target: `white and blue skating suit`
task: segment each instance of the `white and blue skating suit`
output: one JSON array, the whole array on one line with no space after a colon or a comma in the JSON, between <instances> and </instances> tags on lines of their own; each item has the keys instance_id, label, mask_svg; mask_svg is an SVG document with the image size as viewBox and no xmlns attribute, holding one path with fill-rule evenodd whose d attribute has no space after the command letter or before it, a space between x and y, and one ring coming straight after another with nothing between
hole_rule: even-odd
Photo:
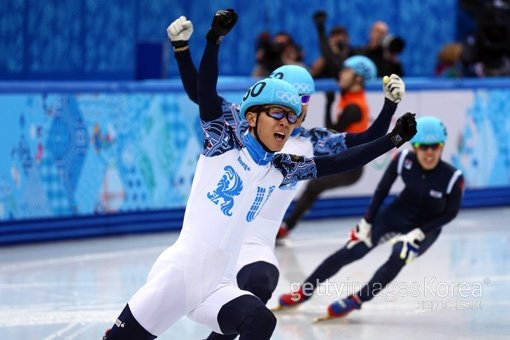
<instances>
[{"instance_id":1,"label":"white and blue skating suit","mask_svg":"<svg viewBox=\"0 0 510 340\"><path fill-rule=\"evenodd\" d=\"M383 107L376 119L366 132L357 134L347 133L339 133L323 128L306 129L302 128L295 129L281 152L309 157L315 156L332 155L339 153L350 147L366 143L384 135L387 131L397 107L392 101L385 99ZM278 267L278 263L274 253L274 249L276 234L286 211L301 186L305 182L297 182L275 191L247 232L236 269L241 270L245 265L259 261L263 261ZM198 95L197 90L198 74L191 57L189 50L174 53L175 54L183 86L190 100L198 104ZM240 120L235 109L236 105L232 104L220 97L222 101L226 118L234 125L238 124Z\"/></svg>"},{"instance_id":2,"label":"white and blue skating suit","mask_svg":"<svg viewBox=\"0 0 510 340\"><path fill-rule=\"evenodd\" d=\"M204 152L200 157L186 210L183 228L179 240L158 259L149 277L149 284L163 273L168 272L169 265L178 266L176 259L186 253L186 263L179 264L187 294L178 296L189 309L185 310L192 319L204 324L218 332L217 312L222 305L241 294L248 294L238 289L235 281L234 270L245 232L251 228L266 201L281 187L291 186L298 181L327 175L361 166L394 147L389 137L385 136L365 145L352 148L343 153L311 159L266 153L261 146L246 129L246 123L235 123L235 107L218 96L215 90L216 82L199 81L200 86L211 85L209 89L200 93L199 100L204 132ZM200 80L212 68L202 65L209 46L205 50L200 71ZM138 321L138 314L130 302L131 309ZM332 134L322 128L323 133ZM197 305L200 299L205 300ZM162 281L170 279L162 277Z\"/></svg>"},{"instance_id":3,"label":"white and blue skating suit","mask_svg":"<svg viewBox=\"0 0 510 340\"><path fill-rule=\"evenodd\" d=\"M193 309L213 291L225 274L226 269L235 265L245 231L254 220L264 203L282 183L290 183L297 180L315 177L316 173L315 163L311 160L302 160L298 163L287 162L285 174L272 165L273 154L266 153L249 132L239 137L237 127L229 125L222 115L212 120L203 122L204 140L204 148L198 162L185 212L182 230L177 241L158 258L148 278L147 284L139 290L129 302L132 313L144 328L153 334L159 335L175 321Z\"/></svg>"}]
</instances>

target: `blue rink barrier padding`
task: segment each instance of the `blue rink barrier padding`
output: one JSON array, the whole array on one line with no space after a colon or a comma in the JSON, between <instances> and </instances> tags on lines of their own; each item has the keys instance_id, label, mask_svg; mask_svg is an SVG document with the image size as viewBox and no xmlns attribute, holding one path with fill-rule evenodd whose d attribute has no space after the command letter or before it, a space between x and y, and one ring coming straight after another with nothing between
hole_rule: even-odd
<instances>
[{"instance_id":1,"label":"blue rink barrier padding","mask_svg":"<svg viewBox=\"0 0 510 340\"><path fill-rule=\"evenodd\" d=\"M129 234L180 230L185 209L175 209L117 214L73 217L26 220L20 220L0 223L0 245L11 245L24 243L95 237L124 234ZM308 220L357 216L363 215L371 197L358 197L356 198L344 198L320 199L303 219ZM510 186L500 188L478 189L466 190L462 205L462 209L473 208L510 206ZM391 196L386 199L385 204L392 200Z\"/></svg>"},{"instance_id":2,"label":"blue rink barrier padding","mask_svg":"<svg viewBox=\"0 0 510 340\"><path fill-rule=\"evenodd\" d=\"M150 205L138 210L136 205L125 208L130 211L106 215L89 214L85 209L77 209L82 215L67 216L67 209L60 216L29 218L16 214L17 220L0 220L0 245L4 245L136 233L180 230L184 211L183 204L177 208L164 209L164 205ZM176 98L184 92L179 78L167 80L116 81L0 81L0 94L7 98L12 98L11 94L27 95L47 95L59 98L59 93L74 98L81 94L99 94L109 98L119 94L137 97L141 94L177 94ZM496 94L490 96L484 91L479 95L472 91L479 101L474 101L470 110L470 117L473 121L477 119L483 122L482 127L491 126L489 133L498 133L506 138L505 124L495 124L483 115L496 114L497 117L507 111L507 91L510 87L510 77L503 78L466 79L406 78L406 89L410 94L449 91L453 90L494 89ZM501 142L501 148L488 144L495 152L487 157L497 156L504 162L494 163L494 168L499 167L499 182L493 182L489 187L479 186L467 189L462 208L502 206L510 206L510 188L508 184L506 156L507 144ZM308 220L363 215L370 200L368 196L327 198L317 201L313 209L303 217ZM248 77L220 77L218 85L218 92L239 94L254 83L256 79ZM17 158L14 163L22 161L23 150L19 146L18 140L13 139L8 143L4 143L7 161L12 161L13 153L9 147L16 151ZM337 91L337 84L331 79L316 81L316 91ZM369 83L367 87L369 91L381 91L381 79ZM4 160L3 167L5 179L12 173ZM480 149L475 149L477 143L467 144L465 150L474 150L481 154ZM480 161L476 158L470 159L470 154L464 153L464 161L469 162ZM486 102L487 98L495 98L497 103L491 106ZM3 112L6 116L12 108L2 105ZM66 115L76 114L71 107L66 107ZM483 140L485 130L480 128L477 132ZM473 133L471 124L464 132ZM51 147L61 147L61 144L54 142ZM102 164L94 153L96 164ZM110 122L105 118L104 127ZM157 119L162 117L153 114ZM109 102L104 106L108 109ZM148 109L144 113L149 114Z\"/></svg>"}]
</instances>

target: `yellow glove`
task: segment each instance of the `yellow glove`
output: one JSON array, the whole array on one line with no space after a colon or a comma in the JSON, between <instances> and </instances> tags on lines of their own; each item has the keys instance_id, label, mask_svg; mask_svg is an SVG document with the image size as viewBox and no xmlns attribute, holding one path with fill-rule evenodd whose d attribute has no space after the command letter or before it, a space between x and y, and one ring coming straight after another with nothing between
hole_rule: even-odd
<instances>
[{"instance_id":1,"label":"yellow glove","mask_svg":"<svg viewBox=\"0 0 510 340\"><path fill-rule=\"evenodd\" d=\"M383 88L385 95L385 97L394 102L398 104L404 96L405 92L405 84L403 80L398 76L394 74L390 76L383 76Z\"/></svg>"}]
</instances>

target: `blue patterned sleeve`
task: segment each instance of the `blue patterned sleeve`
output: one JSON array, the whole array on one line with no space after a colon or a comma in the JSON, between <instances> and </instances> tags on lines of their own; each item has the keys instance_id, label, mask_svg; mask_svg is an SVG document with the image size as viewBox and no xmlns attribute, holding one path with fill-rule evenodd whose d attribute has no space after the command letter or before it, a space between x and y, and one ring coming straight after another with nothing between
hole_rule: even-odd
<instances>
[{"instance_id":1,"label":"blue patterned sleeve","mask_svg":"<svg viewBox=\"0 0 510 340\"><path fill-rule=\"evenodd\" d=\"M218 119L208 122L202 122L203 138L204 141L202 154L208 157L213 157L224 153L233 149L238 149L242 147L242 144L240 136L237 132L236 128L229 125L222 116Z\"/></svg>"},{"instance_id":2,"label":"blue patterned sleeve","mask_svg":"<svg viewBox=\"0 0 510 340\"><path fill-rule=\"evenodd\" d=\"M224 98L222 98L222 103L223 113L225 120L229 125L233 126L237 126L241 121L239 113L239 106L236 104L229 101Z\"/></svg>"},{"instance_id":3,"label":"blue patterned sleeve","mask_svg":"<svg viewBox=\"0 0 510 340\"><path fill-rule=\"evenodd\" d=\"M273 166L280 171L284 178L280 186L281 187L297 182L297 181L315 178L317 177L316 165L312 159L301 156L292 155L288 154L275 154L273 161Z\"/></svg>"},{"instance_id":4,"label":"blue patterned sleeve","mask_svg":"<svg viewBox=\"0 0 510 340\"><path fill-rule=\"evenodd\" d=\"M347 149L347 146L345 141L346 133L339 133L335 131L324 128L314 128L309 130L303 134L305 137L309 138L313 146L314 156L320 156L333 155L341 152Z\"/></svg>"}]
</instances>

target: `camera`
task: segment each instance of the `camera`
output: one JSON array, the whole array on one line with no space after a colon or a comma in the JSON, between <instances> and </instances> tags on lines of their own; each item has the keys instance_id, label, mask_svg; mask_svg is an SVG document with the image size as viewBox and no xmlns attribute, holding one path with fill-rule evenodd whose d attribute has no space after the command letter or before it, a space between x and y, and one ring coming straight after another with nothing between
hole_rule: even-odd
<instances>
[{"instance_id":1,"label":"camera","mask_svg":"<svg viewBox=\"0 0 510 340\"><path fill-rule=\"evenodd\" d=\"M489 75L510 75L510 0L482 0L474 1L461 0L461 5L466 11L472 15L475 21L475 32L464 44L462 59L466 65L475 65L480 62L483 66L483 70L482 74Z\"/></svg>"},{"instance_id":2,"label":"camera","mask_svg":"<svg viewBox=\"0 0 510 340\"><path fill-rule=\"evenodd\" d=\"M383 49L393 54L399 54L404 50L405 46L405 42L402 38L395 36L391 35L387 35L383 40L382 43Z\"/></svg>"}]
</instances>

